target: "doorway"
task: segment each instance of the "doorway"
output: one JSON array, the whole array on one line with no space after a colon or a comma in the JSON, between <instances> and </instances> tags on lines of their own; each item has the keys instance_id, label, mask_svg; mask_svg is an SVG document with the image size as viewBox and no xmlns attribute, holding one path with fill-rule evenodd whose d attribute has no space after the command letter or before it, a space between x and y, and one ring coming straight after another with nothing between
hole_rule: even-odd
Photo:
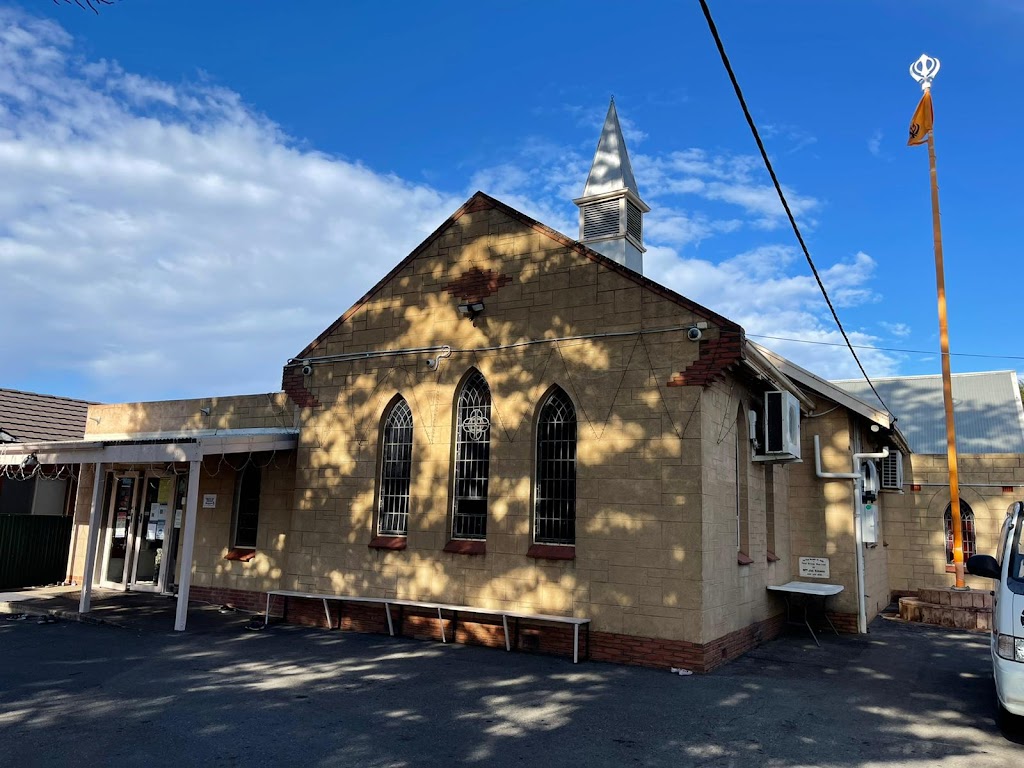
<instances>
[{"instance_id":1,"label":"doorway","mask_svg":"<svg viewBox=\"0 0 1024 768\"><path fill-rule=\"evenodd\" d=\"M182 503L185 484L183 476L161 472L116 472L109 478L104 555L100 562L99 584L107 588L149 592L172 592L177 579L175 557L179 539Z\"/></svg>"}]
</instances>

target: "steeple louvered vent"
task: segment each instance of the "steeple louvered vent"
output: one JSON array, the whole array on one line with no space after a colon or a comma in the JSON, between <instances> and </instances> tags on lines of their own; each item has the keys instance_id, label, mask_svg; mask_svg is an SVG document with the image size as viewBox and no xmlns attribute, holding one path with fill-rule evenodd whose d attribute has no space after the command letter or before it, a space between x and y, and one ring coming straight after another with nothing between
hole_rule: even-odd
<instances>
[{"instance_id":1,"label":"steeple louvered vent","mask_svg":"<svg viewBox=\"0 0 1024 768\"><path fill-rule=\"evenodd\" d=\"M619 220L619 210L620 202L617 198L587 205L582 208L584 221L583 234L583 240L617 235L620 231Z\"/></svg>"},{"instance_id":2,"label":"steeple louvered vent","mask_svg":"<svg viewBox=\"0 0 1024 768\"><path fill-rule=\"evenodd\" d=\"M631 237L638 243L642 243L642 214L639 208L631 202L627 201L626 209L627 211L627 234Z\"/></svg>"}]
</instances>

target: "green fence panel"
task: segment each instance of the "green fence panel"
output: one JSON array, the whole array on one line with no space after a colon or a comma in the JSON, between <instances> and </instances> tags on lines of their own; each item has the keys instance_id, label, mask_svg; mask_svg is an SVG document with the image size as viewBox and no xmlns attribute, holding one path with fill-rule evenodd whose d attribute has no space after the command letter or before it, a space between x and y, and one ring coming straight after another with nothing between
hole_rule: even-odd
<instances>
[{"instance_id":1,"label":"green fence panel","mask_svg":"<svg viewBox=\"0 0 1024 768\"><path fill-rule=\"evenodd\" d=\"M0 515L0 590L45 585L61 582L66 578L73 519L69 516L21 515Z\"/></svg>"}]
</instances>

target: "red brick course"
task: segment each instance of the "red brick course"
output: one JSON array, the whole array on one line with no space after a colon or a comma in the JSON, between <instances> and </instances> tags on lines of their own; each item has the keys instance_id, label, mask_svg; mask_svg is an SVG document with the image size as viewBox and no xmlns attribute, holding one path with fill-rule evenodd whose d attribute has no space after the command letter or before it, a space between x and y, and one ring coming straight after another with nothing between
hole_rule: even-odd
<instances>
[{"instance_id":1,"label":"red brick course","mask_svg":"<svg viewBox=\"0 0 1024 768\"><path fill-rule=\"evenodd\" d=\"M475 302L480 301L498 292L499 289L512 282L512 278L508 275L496 273L492 270L483 270L478 267L473 267L451 282L446 287L446 291L456 297L468 301Z\"/></svg>"},{"instance_id":2,"label":"red brick course","mask_svg":"<svg viewBox=\"0 0 1024 768\"><path fill-rule=\"evenodd\" d=\"M682 386L707 386L724 376L727 369L742 359L742 337L738 334L731 334L714 339L699 341L698 359L689 365L686 369L675 374L666 384L671 387Z\"/></svg>"},{"instance_id":3,"label":"red brick course","mask_svg":"<svg viewBox=\"0 0 1024 768\"><path fill-rule=\"evenodd\" d=\"M320 405L318 399L305 387L305 378L300 369L302 368L295 367L291 368L285 368L282 377L282 389L289 397L294 402L301 407L314 407Z\"/></svg>"},{"instance_id":4,"label":"red brick course","mask_svg":"<svg viewBox=\"0 0 1024 768\"><path fill-rule=\"evenodd\" d=\"M590 632L588 650L586 628L580 629L580 655L584 658L588 651L592 660L657 668L681 667L696 672L708 672L780 634L785 626L784 614L754 624L703 645L684 641L636 636L604 632ZM571 657L573 648L573 632L571 627L541 625L525 622L517 628L515 620L510 620L512 647L516 650ZM388 633L384 606L329 601L333 628L366 633ZM444 624L447 641L460 643L504 649L505 639L500 618L489 621L474 617L473 621L446 617ZM436 612L391 608L396 633L417 639L440 641L441 635ZM191 594L194 599L231 605L246 610L263 613L266 603L266 593L202 587L192 587ZM287 602L287 621L294 624L326 628L327 624L322 601L318 599L289 598ZM843 632L850 618L856 631L856 615L832 614L833 621ZM279 618L284 615L284 599L276 596L271 603L271 615Z\"/></svg>"}]
</instances>

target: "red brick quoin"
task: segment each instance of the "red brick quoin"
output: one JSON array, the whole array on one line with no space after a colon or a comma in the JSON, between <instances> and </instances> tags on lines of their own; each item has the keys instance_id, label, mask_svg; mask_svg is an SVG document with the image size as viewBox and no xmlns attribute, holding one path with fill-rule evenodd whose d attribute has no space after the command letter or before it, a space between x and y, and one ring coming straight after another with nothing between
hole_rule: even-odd
<instances>
[{"instance_id":1,"label":"red brick quoin","mask_svg":"<svg viewBox=\"0 0 1024 768\"><path fill-rule=\"evenodd\" d=\"M473 267L451 282L446 287L447 292L460 299L470 301L480 301L496 293L499 289L512 282L512 278L507 275L497 273L491 269L483 270L478 267Z\"/></svg>"},{"instance_id":2,"label":"red brick quoin","mask_svg":"<svg viewBox=\"0 0 1024 768\"><path fill-rule=\"evenodd\" d=\"M728 368L742 359L741 350L741 336L730 334L726 337L699 341L698 358L684 370L677 373L667 382L667 386L707 386L722 377Z\"/></svg>"},{"instance_id":3,"label":"red brick quoin","mask_svg":"<svg viewBox=\"0 0 1024 768\"><path fill-rule=\"evenodd\" d=\"M284 368L282 380L282 389L289 397L294 402L301 407L314 407L320 405L319 401L305 386L305 378L302 373L300 367Z\"/></svg>"}]
</instances>

